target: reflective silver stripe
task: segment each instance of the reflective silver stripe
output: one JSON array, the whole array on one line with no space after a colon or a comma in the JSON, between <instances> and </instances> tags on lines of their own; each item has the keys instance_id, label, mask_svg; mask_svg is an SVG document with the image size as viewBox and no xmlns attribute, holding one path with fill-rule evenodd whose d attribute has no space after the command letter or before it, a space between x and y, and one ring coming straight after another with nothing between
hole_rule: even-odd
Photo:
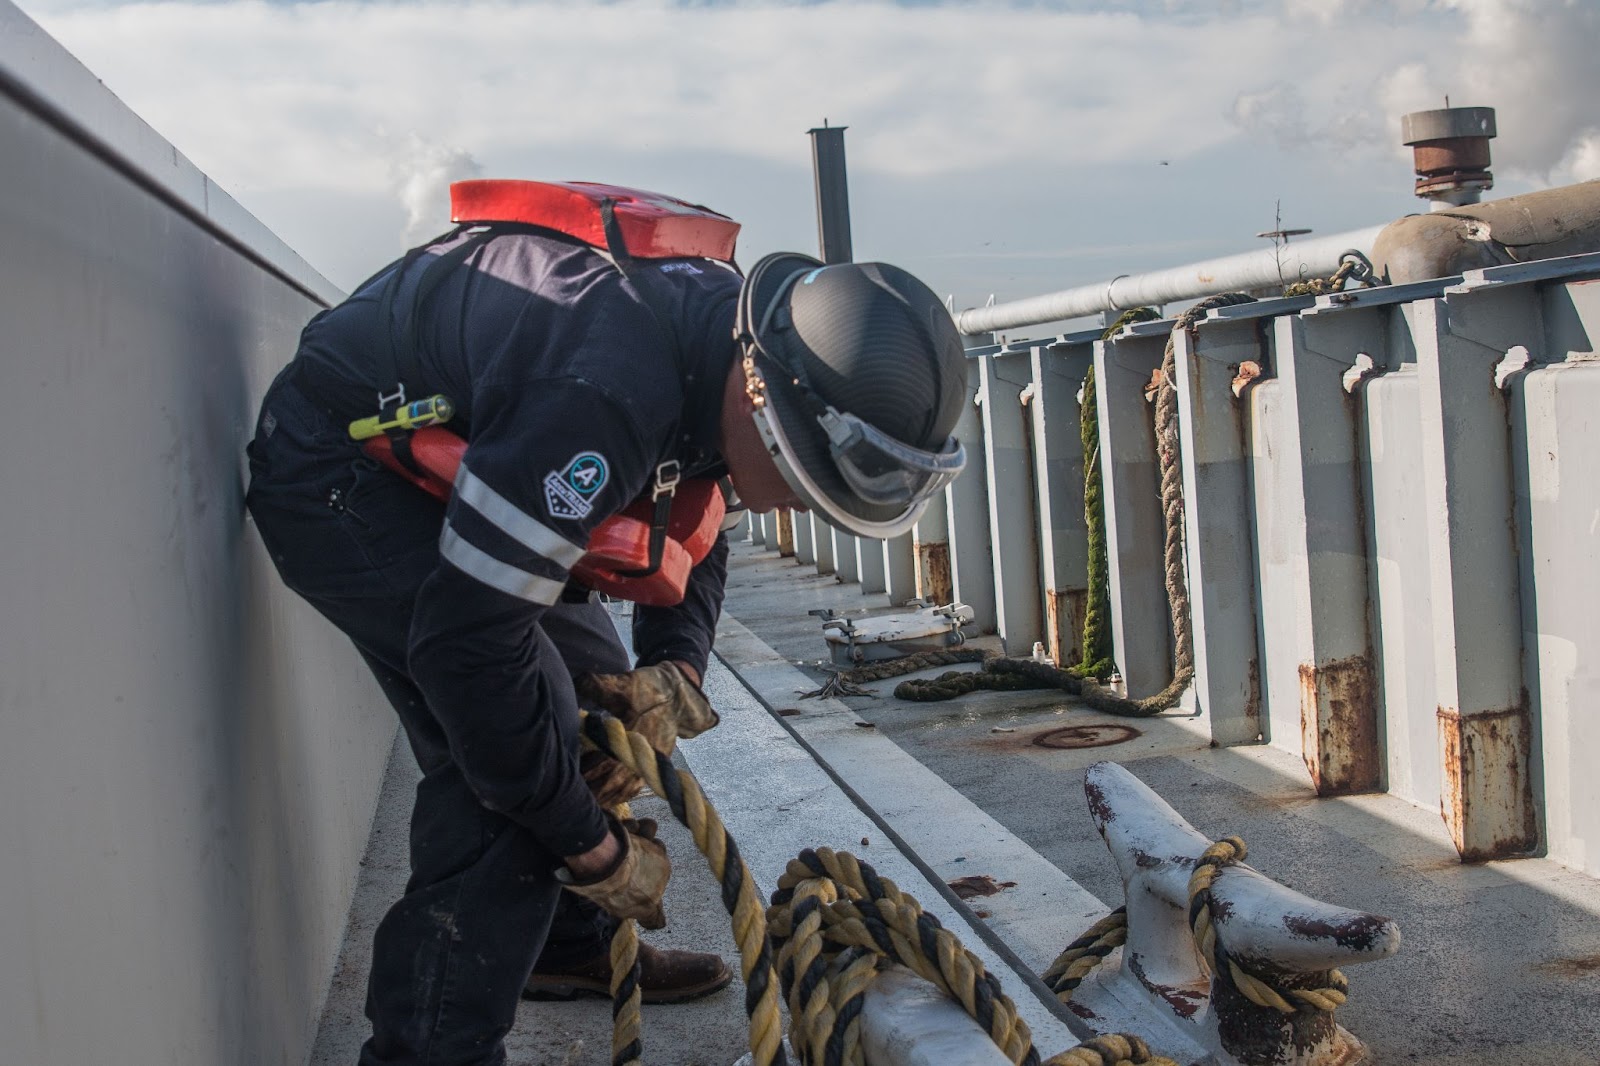
<instances>
[{"instance_id":1,"label":"reflective silver stripe","mask_svg":"<svg viewBox=\"0 0 1600 1066\"><path fill-rule=\"evenodd\" d=\"M470 576L506 594L537 604L549 606L558 602L565 583L530 573L499 561L462 538L454 529L446 526L440 541L441 556Z\"/></svg>"},{"instance_id":2,"label":"reflective silver stripe","mask_svg":"<svg viewBox=\"0 0 1600 1066\"><path fill-rule=\"evenodd\" d=\"M585 548L574 544L518 508L475 475L462 463L455 482L455 495L500 529L535 553L568 570L585 555Z\"/></svg>"}]
</instances>

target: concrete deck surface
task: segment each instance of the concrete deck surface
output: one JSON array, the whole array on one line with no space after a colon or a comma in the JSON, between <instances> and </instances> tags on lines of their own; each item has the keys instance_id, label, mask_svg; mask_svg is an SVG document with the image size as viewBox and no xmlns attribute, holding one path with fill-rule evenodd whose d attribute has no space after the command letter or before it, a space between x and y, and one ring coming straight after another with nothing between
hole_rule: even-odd
<instances>
[{"instance_id":1,"label":"concrete deck surface","mask_svg":"<svg viewBox=\"0 0 1600 1066\"><path fill-rule=\"evenodd\" d=\"M1205 835L1243 835L1256 868L1313 897L1395 918L1405 938L1398 957L1348 971L1353 993L1339 1020L1373 1049L1376 1062L1436 1066L1536 1061L1549 1066L1596 1066L1600 1050L1600 882L1540 858L1464 866L1458 863L1438 813L1383 794L1333 799L1316 798L1298 756L1268 747L1210 749L1204 722L1186 715L1131 722L1089 712L1059 692L977 693L946 703L904 703L889 696L896 679L869 685L876 697L845 699L849 709L1100 900L1120 904L1121 884L1086 809L1082 789L1085 768L1104 758L1124 763ZM818 683L826 676L819 663L827 654L814 608L879 613L890 608L886 600L747 543L734 546L726 612ZM1062 724L1130 724L1138 735L1121 744L1084 750L1057 750L1035 746L1032 738ZM766 693L794 713L784 721L799 729L817 712L794 691Z\"/></svg>"}]
</instances>

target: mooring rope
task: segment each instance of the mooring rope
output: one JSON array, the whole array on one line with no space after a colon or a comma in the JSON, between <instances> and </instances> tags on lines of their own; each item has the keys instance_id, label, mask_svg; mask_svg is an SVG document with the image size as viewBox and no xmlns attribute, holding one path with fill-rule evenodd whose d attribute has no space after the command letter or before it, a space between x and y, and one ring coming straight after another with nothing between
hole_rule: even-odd
<instances>
[{"instance_id":1,"label":"mooring rope","mask_svg":"<svg viewBox=\"0 0 1600 1066\"><path fill-rule=\"evenodd\" d=\"M1228 837L1211 844L1197 860L1187 885L1187 915L1194 947L1204 968L1213 974L1223 974L1252 1004L1287 1014L1302 1010L1331 1011L1343 1005L1348 999L1348 981L1338 969L1329 971L1327 986L1312 988L1294 988L1273 983L1244 967L1222 944L1213 921L1212 887L1222 870L1243 861L1248 849L1239 837ZM1127 939L1126 908L1117 908L1066 947L1041 977L1062 1003L1068 1002L1089 973Z\"/></svg>"},{"instance_id":2,"label":"mooring rope","mask_svg":"<svg viewBox=\"0 0 1600 1066\"><path fill-rule=\"evenodd\" d=\"M981 1026L997 1047L1017 1066L1038 1066L1040 1059L1028 1027L994 975L911 896L851 854L820 848L806 850L790 863L778 883L767 918L774 942L779 945L779 973L790 1008L792 1043L806 1066L855 1066L864 1062L859 1021L865 994L883 964L899 963L939 988ZM1055 1066L1119 1066L1124 1063L1175 1066L1171 1060L1155 1057L1137 1036L1112 1033L1086 1042L1047 1061Z\"/></svg>"},{"instance_id":3,"label":"mooring rope","mask_svg":"<svg viewBox=\"0 0 1600 1066\"><path fill-rule=\"evenodd\" d=\"M689 771L677 769L644 738L602 711L584 711L579 725L583 743L623 763L666 800L676 819L687 827L719 883L740 952L753 1062L759 1066L786 1066L778 994L780 985L791 1009L790 1039L805 1066L862 1066L860 1018L865 993L886 963L900 963L937 987L961 1006L1017 1066L1041 1066L1029 1029L993 974L910 895L853 855L824 848L806 850L788 864L767 912L760 907L753 880L733 839ZM612 942L613 1066L638 1066L643 1062L636 923L621 922ZM1042 1066L1177 1066L1153 1054L1137 1036L1110 1033L1048 1059Z\"/></svg>"},{"instance_id":4,"label":"mooring rope","mask_svg":"<svg viewBox=\"0 0 1600 1066\"><path fill-rule=\"evenodd\" d=\"M1110 623L1109 570L1100 451L1097 387L1095 369L1091 364L1084 378L1080 408L1080 439L1084 460L1084 511L1086 532L1087 578L1084 621L1080 644L1080 661L1071 671L1079 677L1103 679L1115 672ZM1159 311L1153 307L1136 307L1124 311L1102 334L1102 340L1107 340L1135 322L1159 320Z\"/></svg>"},{"instance_id":5,"label":"mooring rope","mask_svg":"<svg viewBox=\"0 0 1600 1066\"><path fill-rule=\"evenodd\" d=\"M627 730L621 721L600 711L584 711L579 723L582 741L637 773L656 794L666 800L675 818L687 827L720 886L722 902L733 920L733 933L741 955L741 974L746 985L745 1008L750 1020L749 1045L755 1066L787 1066L782 1044L782 1019L763 907L754 881L733 840L691 773L673 766L670 757L659 753L644 736ZM614 1023L614 1066L642 1062L638 995L618 996L628 982L614 969L612 979ZM616 935L625 939L638 935L623 922Z\"/></svg>"}]
</instances>

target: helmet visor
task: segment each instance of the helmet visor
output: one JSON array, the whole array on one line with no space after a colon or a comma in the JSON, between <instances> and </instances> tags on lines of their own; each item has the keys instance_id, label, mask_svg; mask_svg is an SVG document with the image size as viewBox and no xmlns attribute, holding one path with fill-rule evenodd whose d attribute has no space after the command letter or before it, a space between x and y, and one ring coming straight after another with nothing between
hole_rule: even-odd
<instances>
[{"instance_id":1,"label":"helmet visor","mask_svg":"<svg viewBox=\"0 0 1600 1066\"><path fill-rule=\"evenodd\" d=\"M960 442L951 437L940 452L932 452L910 446L857 417L829 407L817 420L828 436L830 453L840 473L853 492L872 503L896 507L906 507L927 499L947 486L964 468L966 461L965 451Z\"/></svg>"}]
</instances>

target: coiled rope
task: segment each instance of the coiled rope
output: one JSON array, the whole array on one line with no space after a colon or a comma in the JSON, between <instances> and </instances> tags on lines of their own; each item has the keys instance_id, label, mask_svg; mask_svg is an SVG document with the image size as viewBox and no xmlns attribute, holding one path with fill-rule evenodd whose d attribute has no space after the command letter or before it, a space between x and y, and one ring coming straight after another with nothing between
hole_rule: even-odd
<instances>
[{"instance_id":1,"label":"coiled rope","mask_svg":"<svg viewBox=\"0 0 1600 1066\"><path fill-rule=\"evenodd\" d=\"M790 863L779 881L767 919L773 940L779 945L779 976L791 1011L791 1041L806 1066L856 1066L864 1061L859 1024L865 993L883 965L898 962L940 989L976 1021L1016 1066L1040 1066L1028 1027L994 975L910 895L849 853L820 848L806 850ZM1128 1033L1098 1037L1047 1060L1046 1066L1175 1066L1172 1061L1152 1055L1141 1039Z\"/></svg>"},{"instance_id":2,"label":"coiled rope","mask_svg":"<svg viewBox=\"0 0 1600 1066\"><path fill-rule=\"evenodd\" d=\"M1223 946L1212 919L1212 887L1222 870L1243 861L1248 848L1239 837L1227 837L1210 845L1197 860L1187 885L1188 908L1187 913L1192 939L1203 967L1213 974L1224 975L1243 996L1256 1006L1291 1014L1301 1010L1332 1011L1347 1002L1348 982L1339 969L1328 971L1327 986L1298 989L1275 984L1243 967ZM1041 977L1063 1003L1069 1001L1088 974L1126 940L1126 908L1117 908L1066 947Z\"/></svg>"},{"instance_id":3,"label":"coiled rope","mask_svg":"<svg viewBox=\"0 0 1600 1066\"><path fill-rule=\"evenodd\" d=\"M850 853L808 848L788 864L766 913L758 904L754 882L732 838L690 772L676 768L645 739L602 711L584 711L579 725L583 743L625 764L666 800L675 818L687 827L718 881L741 955L752 1056L756 1066L786 1066L776 975L791 1008L791 1041L806 1066L859 1066L864 1062L859 1021L866 991L886 962L904 965L955 1000L1017 1066L1041 1066L1028 1027L994 975L911 896ZM638 1066L643 1062L636 923L623 921L612 941L613 1066ZM1143 1041L1129 1033L1098 1037L1046 1060L1042 1066L1177 1066L1170 1060L1153 1055ZM775 974L772 944L780 946Z\"/></svg>"}]
</instances>

